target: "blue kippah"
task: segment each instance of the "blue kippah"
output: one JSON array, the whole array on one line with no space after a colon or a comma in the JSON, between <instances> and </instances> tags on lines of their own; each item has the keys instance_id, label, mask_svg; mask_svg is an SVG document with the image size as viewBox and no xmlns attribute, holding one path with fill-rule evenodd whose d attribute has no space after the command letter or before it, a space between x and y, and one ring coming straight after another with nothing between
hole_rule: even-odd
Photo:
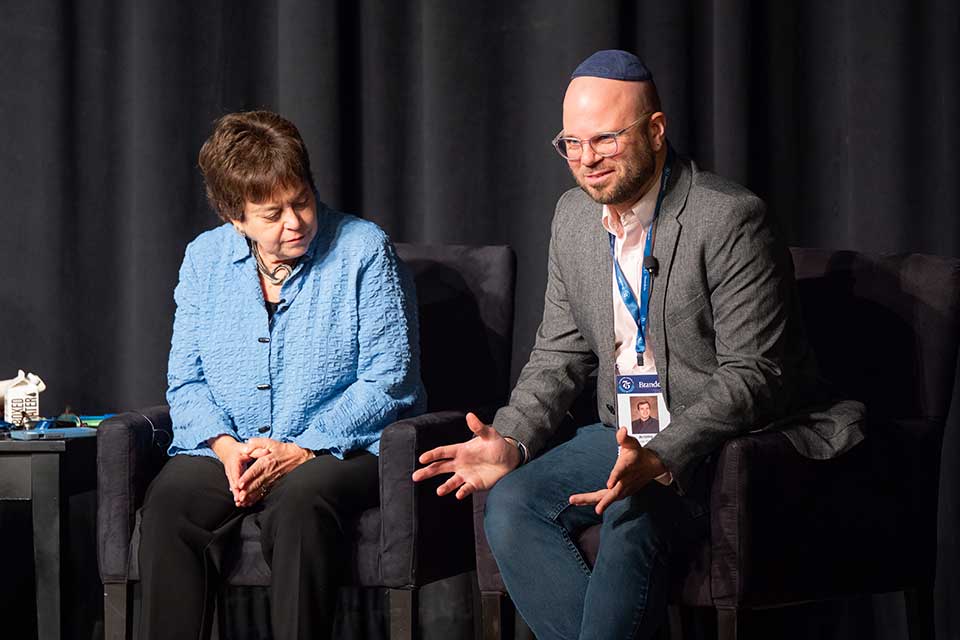
<instances>
[{"instance_id":1,"label":"blue kippah","mask_svg":"<svg viewBox=\"0 0 960 640\"><path fill-rule=\"evenodd\" d=\"M591 55L578 66L571 75L571 79L582 76L586 76L625 81L651 81L653 77L651 73L641 60L634 54L621 50L601 50Z\"/></svg>"}]
</instances>

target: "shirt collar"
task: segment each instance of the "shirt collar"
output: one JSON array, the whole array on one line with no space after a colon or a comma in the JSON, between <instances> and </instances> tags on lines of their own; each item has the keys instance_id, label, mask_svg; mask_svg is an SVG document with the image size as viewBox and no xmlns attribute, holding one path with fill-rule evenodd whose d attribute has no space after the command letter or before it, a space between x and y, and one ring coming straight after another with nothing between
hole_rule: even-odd
<instances>
[{"instance_id":1,"label":"shirt collar","mask_svg":"<svg viewBox=\"0 0 960 640\"><path fill-rule=\"evenodd\" d=\"M230 250L232 262L236 263L252 257L249 246L245 237L235 230L229 234Z\"/></svg>"},{"instance_id":2,"label":"shirt collar","mask_svg":"<svg viewBox=\"0 0 960 640\"><path fill-rule=\"evenodd\" d=\"M647 228L652 223L660 187L662 170L657 175L652 187L629 209L619 214L607 205L603 205L601 222L606 231L622 240L628 232L636 228Z\"/></svg>"}]
</instances>

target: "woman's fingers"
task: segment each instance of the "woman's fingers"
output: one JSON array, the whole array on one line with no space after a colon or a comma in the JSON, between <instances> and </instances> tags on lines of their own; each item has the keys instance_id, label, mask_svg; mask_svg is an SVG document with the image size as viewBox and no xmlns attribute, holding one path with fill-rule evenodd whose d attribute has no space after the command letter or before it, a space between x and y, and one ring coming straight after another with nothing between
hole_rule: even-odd
<instances>
[{"instance_id":1,"label":"woman's fingers","mask_svg":"<svg viewBox=\"0 0 960 640\"><path fill-rule=\"evenodd\" d=\"M277 478L264 466L256 475L248 477L244 480L242 488L235 493L235 501L237 505L246 507L255 504L267 495Z\"/></svg>"},{"instance_id":2,"label":"woman's fingers","mask_svg":"<svg viewBox=\"0 0 960 640\"><path fill-rule=\"evenodd\" d=\"M228 481L229 488L236 498L239 487L239 480L243 472L244 459L239 456L229 456L223 463L226 477Z\"/></svg>"},{"instance_id":3,"label":"woman's fingers","mask_svg":"<svg viewBox=\"0 0 960 640\"><path fill-rule=\"evenodd\" d=\"M275 450L281 443L271 439L258 437L247 440L241 447L242 454L250 458L258 458L268 454Z\"/></svg>"},{"instance_id":4,"label":"woman's fingers","mask_svg":"<svg viewBox=\"0 0 960 640\"><path fill-rule=\"evenodd\" d=\"M259 458L245 470L239 478L238 483L238 489L243 490L248 490L254 480L266 471L267 465L264 458Z\"/></svg>"}]
</instances>

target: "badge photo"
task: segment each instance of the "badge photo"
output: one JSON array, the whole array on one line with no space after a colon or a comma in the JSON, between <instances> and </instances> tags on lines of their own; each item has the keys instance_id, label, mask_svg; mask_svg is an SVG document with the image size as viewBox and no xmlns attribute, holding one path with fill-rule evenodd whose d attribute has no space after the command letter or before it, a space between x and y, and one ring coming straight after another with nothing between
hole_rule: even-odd
<instances>
[{"instance_id":1,"label":"badge photo","mask_svg":"<svg viewBox=\"0 0 960 640\"><path fill-rule=\"evenodd\" d=\"M616 381L617 387L617 406L618 426L627 429L628 434L635 438L644 446L658 433L668 426L670 419L670 415L664 399L658 375L644 375L618 376Z\"/></svg>"}]
</instances>

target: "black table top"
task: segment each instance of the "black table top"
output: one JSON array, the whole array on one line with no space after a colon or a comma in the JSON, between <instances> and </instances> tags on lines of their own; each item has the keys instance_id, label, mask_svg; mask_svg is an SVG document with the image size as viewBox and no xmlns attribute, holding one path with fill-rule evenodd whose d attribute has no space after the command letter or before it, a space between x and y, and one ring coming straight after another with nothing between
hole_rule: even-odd
<instances>
[{"instance_id":1,"label":"black table top","mask_svg":"<svg viewBox=\"0 0 960 640\"><path fill-rule=\"evenodd\" d=\"M72 450L75 443L89 441L95 441L96 437L83 437L85 438L61 439L48 439L28 440L26 441L7 439L0 440L0 453L30 453L53 452L65 452L69 446Z\"/></svg>"}]
</instances>

